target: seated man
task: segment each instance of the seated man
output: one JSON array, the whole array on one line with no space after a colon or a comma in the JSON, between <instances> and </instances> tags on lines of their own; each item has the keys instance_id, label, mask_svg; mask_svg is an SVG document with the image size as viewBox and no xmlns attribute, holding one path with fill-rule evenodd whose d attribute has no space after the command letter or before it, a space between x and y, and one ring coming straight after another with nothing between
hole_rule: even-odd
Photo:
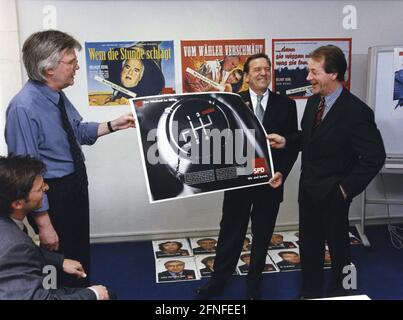
<instances>
[{"instance_id":1,"label":"seated man","mask_svg":"<svg viewBox=\"0 0 403 320\"><path fill-rule=\"evenodd\" d=\"M46 167L42 162L29 156L10 156L8 157L0 157L0 300L20 300L24 299L45 300L109 300L110 296L106 287L98 285L87 288L69 288L65 287L56 289L56 283L52 283L52 279L56 282L56 275L52 276L52 265L67 273L75 275L80 278L87 277L79 261L66 259L60 254L38 247L26 233L26 228L22 221L28 213L41 207L43 199L43 193L49 189L42 176Z\"/></svg>"}]
</instances>

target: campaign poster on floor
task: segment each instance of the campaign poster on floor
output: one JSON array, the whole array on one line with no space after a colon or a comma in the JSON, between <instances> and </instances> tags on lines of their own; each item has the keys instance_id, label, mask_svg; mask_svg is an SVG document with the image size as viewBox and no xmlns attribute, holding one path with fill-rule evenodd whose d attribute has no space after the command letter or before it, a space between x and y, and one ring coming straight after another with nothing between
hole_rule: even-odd
<instances>
[{"instance_id":1,"label":"campaign poster on floor","mask_svg":"<svg viewBox=\"0 0 403 320\"><path fill-rule=\"evenodd\" d=\"M241 40L191 40L181 41L182 77L182 87L184 93L189 92L206 92L210 91L229 92L237 93L244 90L248 89L248 85L245 81L243 75L243 67L246 60L249 56L260 53L265 53L265 39L243 39Z\"/></svg>"},{"instance_id":2,"label":"campaign poster on floor","mask_svg":"<svg viewBox=\"0 0 403 320\"><path fill-rule=\"evenodd\" d=\"M164 95L130 99L132 110L137 122L138 136L150 203L160 201L176 199L225 190L253 186L259 184L267 184L273 173L273 165L270 150L267 142L265 130L250 108L243 101L239 95L231 93L190 93L184 94Z\"/></svg>"},{"instance_id":3,"label":"campaign poster on floor","mask_svg":"<svg viewBox=\"0 0 403 320\"><path fill-rule=\"evenodd\" d=\"M136 97L155 95L166 93L174 93L175 89L174 46L173 41L122 41L118 42L85 42L85 49L88 90L88 101L90 106L104 106L129 105L128 99Z\"/></svg>"},{"instance_id":4,"label":"campaign poster on floor","mask_svg":"<svg viewBox=\"0 0 403 320\"><path fill-rule=\"evenodd\" d=\"M334 45L339 47L343 52L347 61L347 70L345 74L345 80L343 84L347 89L350 89L351 77L351 66L352 38L319 38L317 39L272 39L272 46L273 78L273 91L295 99L302 99L307 98L312 95L310 82L306 79L308 75L308 62L309 54L320 46L329 45Z\"/></svg>"},{"instance_id":5,"label":"campaign poster on floor","mask_svg":"<svg viewBox=\"0 0 403 320\"><path fill-rule=\"evenodd\" d=\"M200 279L200 277L193 257L183 258L185 257L174 257L170 258L156 259L155 263L156 267L156 283L162 283L179 282L196 280Z\"/></svg>"},{"instance_id":6,"label":"campaign poster on floor","mask_svg":"<svg viewBox=\"0 0 403 320\"><path fill-rule=\"evenodd\" d=\"M243 275L247 275L249 271L251 257L251 253L250 252L248 253L243 253L241 254L239 259L237 265L238 274ZM276 266L270 257L270 256L266 255L265 264L262 273L266 273L279 272L278 268Z\"/></svg>"},{"instance_id":7,"label":"campaign poster on floor","mask_svg":"<svg viewBox=\"0 0 403 320\"><path fill-rule=\"evenodd\" d=\"M272 259L280 270L281 271L297 271L301 270L301 265L300 258L299 249L286 249L282 250L272 250L268 251L268 254Z\"/></svg>"},{"instance_id":8,"label":"campaign poster on floor","mask_svg":"<svg viewBox=\"0 0 403 320\"><path fill-rule=\"evenodd\" d=\"M155 257L158 258L176 257L181 256L193 256L192 252L189 246L189 243L187 239L183 238L184 239L174 239L158 240L152 241L153 248Z\"/></svg>"}]
</instances>

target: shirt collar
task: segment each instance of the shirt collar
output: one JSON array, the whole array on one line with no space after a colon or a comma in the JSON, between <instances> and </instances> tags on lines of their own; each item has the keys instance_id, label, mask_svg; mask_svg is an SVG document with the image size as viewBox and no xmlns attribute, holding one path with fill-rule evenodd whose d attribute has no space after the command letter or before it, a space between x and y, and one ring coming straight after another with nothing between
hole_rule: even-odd
<instances>
[{"instance_id":1,"label":"shirt collar","mask_svg":"<svg viewBox=\"0 0 403 320\"><path fill-rule=\"evenodd\" d=\"M57 105L59 102L60 97L59 92L57 91L52 90L49 86L44 83L37 81L29 80L32 85L38 90L46 97L55 104ZM60 93L61 94L63 94L61 90Z\"/></svg>"},{"instance_id":2,"label":"shirt collar","mask_svg":"<svg viewBox=\"0 0 403 320\"><path fill-rule=\"evenodd\" d=\"M326 106L330 108L335 102L340 95L343 89L343 87L341 84L337 89L325 97Z\"/></svg>"},{"instance_id":3,"label":"shirt collar","mask_svg":"<svg viewBox=\"0 0 403 320\"><path fill-rule=\"evenodd\" d=\"M257 99L257 95L258 97L257 93L255 93L250 87L249 90L251 97L254 97L252 98ZM265 92L264 92L262 100L267 97L268 97L269 93L269 91L267 88Z\"/></svg>"},{"instance_id":4,"label":"shirt collar","mask_svg":"<svg viewBox=\"0 0 403 320\"><path fill-rule=\"evenodd\" d=\"M19 228L23 231L24 227L24 225L22 221L17 219L15 219L11 217L12 220L16 223Z\"/></svg>"}]
</instances>

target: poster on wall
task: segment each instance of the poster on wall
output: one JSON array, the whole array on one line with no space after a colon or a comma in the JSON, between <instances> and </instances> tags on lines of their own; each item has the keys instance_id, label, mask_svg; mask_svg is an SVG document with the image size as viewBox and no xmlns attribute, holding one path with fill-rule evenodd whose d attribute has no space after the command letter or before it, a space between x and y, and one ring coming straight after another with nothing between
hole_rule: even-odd
<instances>
[{"instance_id":1,"label":"poster on wall","mask_svg":"<svg viewBox=\"0 0 403 320\"><path fill-rule=\"evenodd\" d=\"M345 74L344 86L350 90L351 76L351 68L352 38L319 38L317 39L273 39L272 42L273 81L273 91L295 99L302 99L307 98L312 95L310 82L306 78L308 74L308 62L309 54L317 48L326 45L334 45L339 47L345 55L347 62L347 70Z\"/></svg>"},{"instance_id":2,"label":"poster on wall","mask_svg":"<svg viewBox=\"0 0 403 320\"><path fill-rule=\"evenodd\" d=\"M241 91L246 90L248 86L243 77L243 66L247 58L252 55L260 53L265 53L265 39L244 39L242 40L191 40L181 41L182 77L182 87L184 93L191 92L207 92L212 91L237 93Z\"/></svg>"},{"instance_id":3,"label":"poster on wall","mask_svg":"<svg viewBox=\"0 0 403 320\"><path fill-rule=\"evenodd\" d=\"M393 99L396 104L395 103L394 109L396 109L403 106L403 48L395 48L394 51L394 84Z\"/></svg>"},{"instance_id":4,"label":"poster on wall","mask_svg":"<svg viewBox=\"0 0 403 320\"><path fill-rule=\"evenodd\" d=\"M252 110L247 107L239 95L231 93L187 93L130 99L132 110L137 122L138 137L150 203L160 201L177 199L230 189L249 187L254 185L267 183L272 176L273 166L264 128L255 116Z\"/></svg>"},{"instance_id":5,"label":"poster on wall","mask_svg":"<svg viewBox=\"0 0 403 320\"><path fill-rule=\"evenodd\" d=\"M129 105L128 99L136 97L155 95L166 93L174 93L175 84L174 65L174 50L173 41L124 41L120 42L85 42L85 49L88 90L88 101L90 106Z\"/></svg>"}]
</instances>

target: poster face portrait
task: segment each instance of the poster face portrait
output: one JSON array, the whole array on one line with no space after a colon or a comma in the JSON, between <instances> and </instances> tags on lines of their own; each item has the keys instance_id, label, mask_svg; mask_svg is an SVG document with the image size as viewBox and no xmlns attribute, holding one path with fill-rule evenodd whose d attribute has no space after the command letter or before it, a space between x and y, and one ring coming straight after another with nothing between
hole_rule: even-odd
<instances>
[{"instance_id":1,"label":"poster face portrait","mask_svg":"<svg viewBox=\"0 0 403 320\"><path fill-rule=\"evenodd\" d=\"M153 247L154 253L156 258L175 257L180 257L180 256L184 257L193 255L190 249L189 244L187 239L170 239L166 240L153 241Z\"/></svg>"},{"instance_id":2,"label":"poster face portrait","mask_svg":"<svg viewBox=\"0 0 403 320\"><path fill-rule=\"evenodd\" d=\"M191 40L181 41L182 73L182 89L184 93L189 92L210 92L214 91L221 92L231 92L236 93L248 89L248 83L244 80L243 67L246 60L251 55L265 52L265 39L234 39L232 40Z\"/></svg>"},{"instance_id":3,"label":"poster face portrait","mask_svg":"<svg viewBox=\"0 0 403 320\"><path fill-rule=\"evenodd\" d=\"M85 44L87 67L87 73L89 104L94 106L111 105L129 105L128 99L138 97L156 95L163 93L173 93L175 85L173 48L173 41L139 41L137 42L88 42Z\"/></svg>"},{"instance_id":4,"label":"poster face portrait","mask_svg":"<svg viewBox=\"0 0 403 320\"><path fill-rule=\"evenodd\" d=\"M163 259L156 259L156 282L159 283L181 281L185 281L201 279L197 271L195 261L193 258L165 258Z\"/></svg>"}]
</instances>

